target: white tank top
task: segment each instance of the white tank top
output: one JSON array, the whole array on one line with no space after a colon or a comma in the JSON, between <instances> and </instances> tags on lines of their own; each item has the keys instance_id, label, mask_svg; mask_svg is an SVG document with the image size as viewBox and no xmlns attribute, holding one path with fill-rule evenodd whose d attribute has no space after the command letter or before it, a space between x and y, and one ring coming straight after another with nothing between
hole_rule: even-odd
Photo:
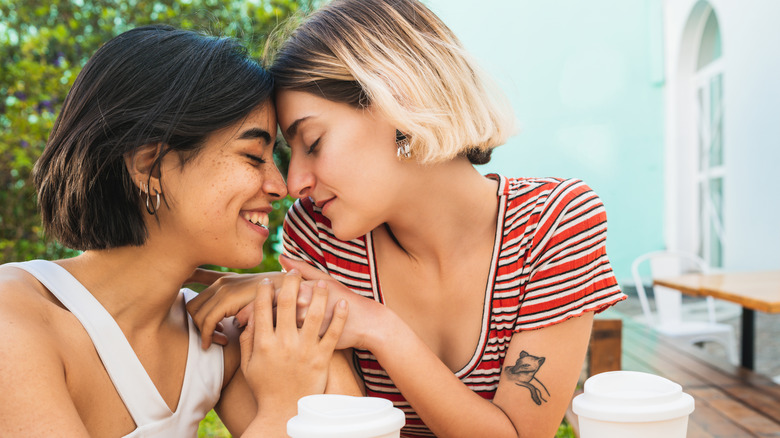
<instances>
[{"instance_id":1,"label":"white tank top","mask_svg":"<svg viewBox=\"0 0 780 438\"><path fill-rule=\"evenodd\" d=\"M224 372L223 348L213 343L208 350L201 349L198 330L188 315L189 337L188 353L183 384L176 411L172 412L158 391L135 354L115 320L84 286L66 270L57 264L43 260L35 260L26 262L5 264L25 270L34 276L77 317L89 335L117 391L138 427L125 437L196 437L199 423L216 404L220 396ZM181 289L186 302L198 294L188 289Z\"/></svg>"}]
</instances>

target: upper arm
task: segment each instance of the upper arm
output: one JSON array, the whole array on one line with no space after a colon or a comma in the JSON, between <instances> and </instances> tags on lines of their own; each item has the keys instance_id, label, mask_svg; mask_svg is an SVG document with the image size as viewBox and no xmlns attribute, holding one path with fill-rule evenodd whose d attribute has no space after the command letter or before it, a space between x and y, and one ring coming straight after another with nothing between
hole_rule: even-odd
<instances>
[{"instance_id":1,"label":"upper arm","mask_svg":"<svg viewBox=\"0 0 780 438\"><path fill-rule=\"evenodd\" d=\"M233 436L241 436L257 413L257 404L241 370L240 365L239 333L237 328L227 318L223 323L224 331L230 342L223 348L225 368L225 383L215 410L223 423Z\"/></svg>"},{"instance_id":2,"label":"upper arm","mask_svg":"<svg viewBox=\"0 0 780 438\"><path fill-rule=\"evenodd\" d=\"M577 180L566 180L554 187L541 209L527 258L528 279L523 288L514 334L507 352L494 402L506 412L521 436L539 431L541 436L552 436L571 400L584 359L591 330L594 311L599 311L625 298L619 288L606 254L606 214L600 199L587 185Z\"/></svg>"},{"instance_id":3,"label":"upper arm","mask_svg":"<svg viewBox=\"0 0 780 438\"><path fill-rule=\"evenodd\" d=\"M325 393L330 394L339 394L357 396L364 396L365 389L362 384L362 379L359 379L353 367L352 360L352 349L338 350L334 352L329 368L328 381L325 389Z\"/></svg>"},{"instance_id":4,"label":"upper arm","mask_svg":"<svg viewBox=\"0 0 780 438\"><path fill-rule=\"evenodd\" d=\"M8 291L4 284L0 293L0 330L5 340L0 343L0 389L0 436L6 437L53 436L88 436L87 429L81 420L67 387L65 367L57 349L50 327L40 313L30 308L31 300L18 293Z\"/></svg>"},{"instance_id":5,"label":"upper arm","mask_svg":"<svg viewBox=\"0 0 780 438\"><path fill-rule=\"evenodd\" d=\"M581 316L572 318L560 323L540 329L515 333L512 338L503 365L498 387L494 399L494 404L501 408L513 423L520 436L535 436L546 437L553 436L572 397L584 361L593 320L593 312L588 312Z\"/></svg>"}]
</instances>

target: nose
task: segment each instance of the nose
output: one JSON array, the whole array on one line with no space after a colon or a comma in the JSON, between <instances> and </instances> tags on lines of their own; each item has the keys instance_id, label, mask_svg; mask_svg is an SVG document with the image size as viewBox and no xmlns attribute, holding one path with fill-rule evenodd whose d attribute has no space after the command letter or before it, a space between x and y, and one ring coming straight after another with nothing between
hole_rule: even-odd
<instances>
[{"instance_id":1,"label":"nose","mask_svg":"<svg viewBox=\"0 0 780 438\"><path fill-rule=\"evenodd\" d=\"M265 178L262 185L262 190L271 197L275 199L279 199L284 198L287 194L287 187L278 168L274 164L271 168Z\"/></svg>"},{"instance_id":2,"label":"nose","mask_svg":"<svg viewBox=\"0 0 780 438\"><path fill-rule=\"evenodd\" d=\"M316 180L313 173L307 164L304 159L295 158L299 154L292 154L289 164L287 176L287 184L290 195L296 198L302 198L310 196L315 184Z\"/></svg>"}]
</instances>

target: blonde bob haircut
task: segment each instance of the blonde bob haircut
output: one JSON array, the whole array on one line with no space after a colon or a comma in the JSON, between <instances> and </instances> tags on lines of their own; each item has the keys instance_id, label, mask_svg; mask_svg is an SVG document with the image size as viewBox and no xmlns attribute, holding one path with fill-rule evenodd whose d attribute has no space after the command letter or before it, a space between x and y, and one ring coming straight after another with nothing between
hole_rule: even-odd
<instances>
[{"instance_id":1,"label":"blonde bob haircut","mask_svg":"<svg viewBox=\"0 0 780 438\"><path fill-rule=\"evenodd\" d=\"M502 144L514 133L514 114L506 98L478 68L451 30L423 4L415 0L335 0L310 15L288 34L287 39L274 51L272 38L266 52L266 61L274 77L276 90L293 90L309 92L329 100L348 104L356 108L379 110L409 140L412 157L421 163L443 162L464 154L474 164L488 163L493 148Z\"/></svg>"}]
</instances>

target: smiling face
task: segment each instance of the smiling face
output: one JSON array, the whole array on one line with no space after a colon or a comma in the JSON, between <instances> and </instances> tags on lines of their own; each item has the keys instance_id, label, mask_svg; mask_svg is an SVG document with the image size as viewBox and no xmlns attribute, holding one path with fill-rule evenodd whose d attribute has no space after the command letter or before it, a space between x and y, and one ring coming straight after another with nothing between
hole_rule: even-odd
<instances>
[{"instance_id":1,"label":"smiling face","mask_svg":"<svg viewBox=\"0 0 780 438\"><path fill-rule=\"evenodd\" d=\"M402 190L404 164L396 158L395 128L379 115L304 92L284 90L277 93L276 100L279 124L291 149L291 159L288 171L288 187L292 197L311 197L315 203L330 220L335 235L341 240L350 240L365 234L387 221L398 204Z\"/></svg>"},{"instance_id":2,"label":"smiling face","mask_svg":"<svg viewBox=\"0 0 780 438\"><path fill-rule=\"evenodd\" d=\"M162 205L158 212L159 228L153 220L149 223L150 240L162 241L167 248L192 260L196 264L212 264L236 268L248 268L258 265L262 259L262 246L268 236L268 215L272 209L271 202L286 196L286 187L273 159L276 129L275 111L271 103L256 107L245 119L226 128L216 131L206 138L205 144L191 160L183 164L178 154L171 152L164 157L161 168L163 193L168 206Z\"/></svg>"}]
</instances>

